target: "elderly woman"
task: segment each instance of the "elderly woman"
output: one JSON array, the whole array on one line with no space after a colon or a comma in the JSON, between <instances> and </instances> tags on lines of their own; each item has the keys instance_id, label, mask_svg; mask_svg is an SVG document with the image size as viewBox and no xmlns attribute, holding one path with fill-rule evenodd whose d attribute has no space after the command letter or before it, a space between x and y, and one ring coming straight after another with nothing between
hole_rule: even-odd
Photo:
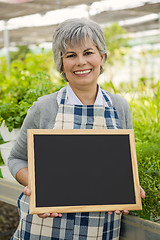
<instances>
[{"instance_id":1,"label":"elderly woman","mask_svg":"<svg viewBox=\"0 0 160 240\"><path fill-rule=\"evenodd\" d=\"M18 204L20 215L20 223L12 239L61 239L81 239L119 239L121 213L119 210L113 212L67 213L46 213L38 215L29 215L28 210L28 196L32 193L28 187L27 152L27 142L26 129L93 129L128 129L132 128L132 124L130 110L128 103L119 95L112 94L101 89L97 83L97 79L103 71L103 64L107 58L107 54L104 36L102 31L96 23L92 21L76 19L71 19L60 24L55 31L53 39L53 51L56 68L68 83L68 85L57 92L40 98L29 110L25 119L19 136L9 158L9 167L12 174L18 181L25 186L24 193L21 194L18 200ZM87 112L88 105L93 111ZM144 197L144 192L141 188L141 196ZM80 112L78 104L82 107ZM128 214L127 209L123 213ZM61 173L58 177L61 178Z\"/></svg>"}]
</instances>

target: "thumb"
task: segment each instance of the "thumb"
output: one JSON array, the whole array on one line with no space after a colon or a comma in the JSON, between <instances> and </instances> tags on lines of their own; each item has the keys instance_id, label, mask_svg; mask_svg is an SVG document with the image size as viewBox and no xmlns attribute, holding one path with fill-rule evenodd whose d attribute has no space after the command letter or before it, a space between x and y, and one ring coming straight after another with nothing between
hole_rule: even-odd
<instances>
[{"instance_id":1,"label":"thumb","mask_svg":"<svg viewBox=\"0 0 160 240\"><path fill-rule=\"evenodd\" d=\"M140 187L140 194L142 198L145 198L145 192L141 186Z\"/></svg>"},{"instance_id":2,"label":"thumb","mask_svg":"<svg viewBox=\"0 0 160 240\"><path fill-rule=\"evenodd\" d=\"M28 196L32 195L31 194L31 191L27 185L24 189L23 193Z\"/></svg>"}]
</instances>

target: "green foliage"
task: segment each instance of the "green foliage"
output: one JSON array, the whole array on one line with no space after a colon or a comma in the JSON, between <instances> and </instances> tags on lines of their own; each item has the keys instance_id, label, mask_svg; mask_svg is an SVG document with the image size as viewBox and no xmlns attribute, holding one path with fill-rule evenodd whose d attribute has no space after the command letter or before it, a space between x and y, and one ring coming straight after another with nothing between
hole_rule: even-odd
<instances>
[{"instance_id":1,"label":"green foliage","mask_svg":"<svg viewBox=\"0 0 160 240\"><path fill-rule=\"evenodd\" d=\"M129 104L130 104L133 123L133 127L135 135L137 158L139 175L140 183L142 187L146 193L146 198L142 200L142 204L143 208L142 211L138 211L131 213L137 215L143 218L151 220L157 220L160 216L160 81L154 85L154 88L151 88L151 84L147 81L143 81L143 79L139 79L138 86L133 88L129 83L120 84L116 89L112 82L106 83L101 87L110 92L121 94L125 96L125 90L130 97Z\"/></svg>"},{"instance_id":2,"label":"green foliage","mask_svg":"<svg viewBox=\"0 0 160 240\"><path fill-rule=\"evenodd\" d=\"M146 193L146 197L143 201L143 210L137 213L142 217L148 219L153 218L151 219L155 219L159 217L160 209L160 149L159 151L160 143L160 82L157 82L157 88L153 91L149 91L147 94L147 88L143 92L139 92L137 98L132 99L130 103L132 115L134 132L135 132L135 136L137 156L138 165L140 182Z\"/></svg>"},{"instance_id":3,"label":"green foliage","mask_svg":"<svg viewBox=\"0 0 160 240\"><path fill-rule=\"evenodd\" d=\"M159 149L160 143L160 136L159 138L156 142L144 141L146 142L140 141L136 142L137 156L138 162L139 176L141 185L145 190L146 194L146 198L144 199L143 200L143 210L138 212L139 215L144 218L148 219L153 218L151 219L155 219L160 216L159 215L160 211L160 153ZM158 138L158 133L157 136Z\"/></svg>"},{"instance_id":4,"label":"green foliage","mask_svg":"<svg viewBox=\"0 0 160 240\"><path fill-rule=\"evenodd\" d=\"M0 168L0 178L3 178L3 176Z\"/></svg>"},{"instance_id":5,"label":"green foliage","mask_svg":"<svg viewBox=\"0 0 160 240\"><path fill-rule=\"evenodd\" d=\"M6 82L7 77L8 73L7 75L8 66L7 68L7 62L5 58L3 57L1 57L0 60L0 98L2 98L2 89L4 86Z\"/></svg>"},{"instance_id":6,"label":"green foliage","mask_svg":"<svg viewBox=\"0 0 160 240\"><path fill-rule=\"evenodd\" d=\"M116 94L121 92L117 89L116 88L111 80L108 82L106 80L106 83L105 81L101 87L105 90L110 92L114 92L112 93Z\"/></svg>"},{"instance_id":7,"label":"green foliage","mask_svg":"<svg viewBox=\"0 0 160 240\"><path fill-rule=\"evenodd\" d=\"M16 59L23 60L25 59L27 53L31 52L30 51L29 47L26 45L22 46L17 46L18 50L15 52L10 52L10 56L11 62Z\"/></svg>"},{"instance_id":8,"label":"green foliage","mask_svg":"<svg viewBox=\"0 0 160 240\"><path fill-rule=\"evenodd\" d=\"M13 81L13 85L12 82L8 87L5 92L6 96L5 95L5 100L2 105L1 103L0 110L0 125L5 120L5 124L8 128L10 132L11 130L12 132L13 128L20 128L26 115L29 108L33 103L35 101L40 97L44 95L46 95L59 90L63 84L59 85L55 83L51 82L50 78L46 73L42 72L37 72L35 75L31 76L27 76L20 86L18 83ZM21 79L19 78L17 77L17 79Z\"/></svg>"},{"instance_id":9,"label":"green foliage","mask_svg":"<svg viewBox=\"0 0 160 240\"><path fill-rule=\"evenodd\" d=\"M3 138L2 137L0 133L0 144L3 144L4 142Z\"/></svg>"},{"instance_id":10,"label":"green foliage","mask_svg":"<svg viewBox=\"0 0 160 240\"><path fill-rule=\"evenodd\" d=\"M104 33L106 44L108 51L108 58L107 63L111 65L113 65L116 60L120 60L121 61L123 56L124 56L126 51L126 47L129 47L128 42L129 39L128 38L126 35L126 30L117 23L114 23L110 26L105 28Z\"/></svg>"},{"instance_id":11,"label":"green foliage","mask_svg":"<svg viewBox=\"0 0 160 240\"><path fill-rule=\"evenodd\" d=\"M0 154L0 166L4 165L4 162L2 158L1 153Z\"/></svg>"},{"instance_id":12,"label":"green foliage","mask_svg":"<svg viewBox=\"0 0 160 240\"><path fill-rule=\"evenodd\" d=\"M157 135L160 131L160 80L157 84L157 88L153 91L148 91L148 94L147 91L147 87L146 89L144 85L143 88L143 93L139 93L140 96L137 99L133 98L130 103L132 108L133 123L136 136L137 139L141 139L143 141L150 141L150 137L151 139L154 135L158 136ZM156 141L156 136L155 139Z\"/></svg>"},{"instance_id":13,"label":"green foliage","mask_svg":"<svg viewBox=\"0 0 160 240\"><path fill-rule=\"evenodd\" d=\"M53 56L52 51L49 51L45 53L35 54L29 53L27 54L24 62L25 66L25 67L28 71L30 73L34 74L38 71L44 71L50 75L50 71L55 68L54 67Z\"/></svg>"},{"instance_id":14,"label":"green foliage","mask_svg":"<svg viewBox=\"0 0 160 240\"><path fill-rule=\"evenodd\" d=\"M10 132L14 128L19 128L22 124L27 112L29 108L35 100L36 102L39 97L58 91L62 87L66 85L63 79L57 73L53 68L54 66L53 61L51 58L51 52L44 54L33 54L29 53L23 61L19 60L13 61L10 69L0 67L0 71L4 72L5 80L0 85L0 125L4 121ZM3 61L3 59L0 60Z\"/></svg>"}]
</instances>

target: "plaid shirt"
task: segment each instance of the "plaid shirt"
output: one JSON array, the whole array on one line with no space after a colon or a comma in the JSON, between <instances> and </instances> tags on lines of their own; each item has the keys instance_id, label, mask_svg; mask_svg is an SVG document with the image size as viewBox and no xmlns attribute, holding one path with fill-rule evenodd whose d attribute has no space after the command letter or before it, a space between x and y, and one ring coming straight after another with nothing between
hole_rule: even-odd
<instances>
[{"instance_id":1,"label":"plaid shirt","mask_svg":"<svg viewBox=\"0 0 160 240\"><path fill-rule=\"evenodd\" d=\"M52 218L41 219L36 215L29 215L29 208L28 197L23 194L21 194L18 200L18 205L20 217L20 222L17 230L11 240L21 239L30 240L90 240L119 240L121 216L114 213L110 215L106 212L63 213L61 218L57 217L52 219ZM103 90L101 90L104 98L104 106L88 105L70 105L66 104L67 96L65 87L64 89L55 123L54 129L102 129L106 128L111 129L119 129L120 127L118 116L116 110L112 105L107 96Z\"/></svg>"}]
</instances>

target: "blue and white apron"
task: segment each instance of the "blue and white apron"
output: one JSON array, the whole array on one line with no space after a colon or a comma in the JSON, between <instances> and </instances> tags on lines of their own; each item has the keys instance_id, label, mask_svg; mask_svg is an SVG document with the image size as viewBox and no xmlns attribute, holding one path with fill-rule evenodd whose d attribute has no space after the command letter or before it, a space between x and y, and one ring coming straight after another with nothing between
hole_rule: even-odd
<instances>
[{"instance_id":1,"label":"blue and white apron","mask_svg":"<svg viewBox=\"0 0 160 240\"><path fill-rule=\"evenodd\" d=\"M113 215L109 215L108 212L95 212L73 213L63 213L61 219L60 217L52 218L46 218L44 219L40 218L36 215L29 215L28 210L29 206L28 201L28 197L23 194L21 194L18 200L18 205L20 216L20 222L18 227L12 239L14 240L18 239L25 240L90 240L118 240L119 238L120 229L121 215L116 215L113 211ZM116 109L112 105L105 92L106 91L101 90L103 95L104 104L103 106L97 105L70 105L66 104L67 96L65 87L64 89L59 107L55 122L54 129L117 129L121 128L119 122L118 115Z\"/></svg>"}]
</instances>

